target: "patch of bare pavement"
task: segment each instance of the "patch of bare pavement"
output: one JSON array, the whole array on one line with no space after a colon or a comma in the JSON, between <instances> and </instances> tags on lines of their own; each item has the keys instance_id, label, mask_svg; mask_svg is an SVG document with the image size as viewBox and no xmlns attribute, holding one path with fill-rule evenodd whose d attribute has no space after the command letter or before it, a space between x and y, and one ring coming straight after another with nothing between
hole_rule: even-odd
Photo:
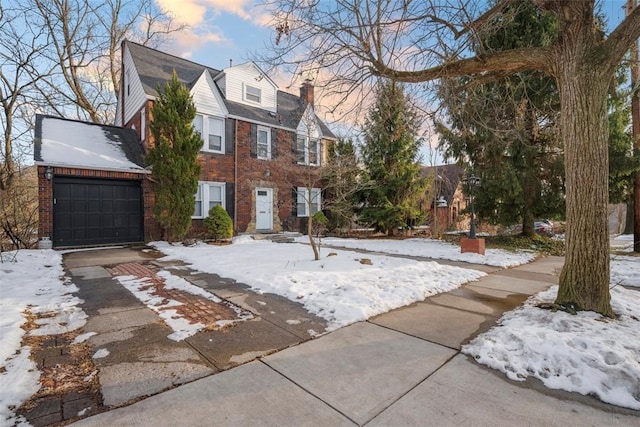
<instances>
[{"instance_id":1,"label":"patch of bare pavement","mask_svg":"<svg viewBox=\"0 0 640 427\"><path fill-rule=\"evenodd\" d=\"M63 424L115 408L128 405L141 399L225 370L308 340L325 331L325 321L309 313L300 304L272 294L256 294L245 285L218 276L191 271L181 262L159 262L161 254L154 250L138 248L113 248L66 253L63 258L68 277L79 289L76 295L84 301L81 307L89 316L83 328L64 335L30 338L33 357L42 373L40 391L17 410L33 427ZM171 310L185 322L204 325L200 331L180 341L167 338L174 332L160 316L158 311L147 306L116 280L116 276L127 276L145 281L152 288L154 300L171 302ZM163 269L219 297L221 301L217 302L185 291L164 286L164 280L156 274Z\"/></svg>"}]
</instances>

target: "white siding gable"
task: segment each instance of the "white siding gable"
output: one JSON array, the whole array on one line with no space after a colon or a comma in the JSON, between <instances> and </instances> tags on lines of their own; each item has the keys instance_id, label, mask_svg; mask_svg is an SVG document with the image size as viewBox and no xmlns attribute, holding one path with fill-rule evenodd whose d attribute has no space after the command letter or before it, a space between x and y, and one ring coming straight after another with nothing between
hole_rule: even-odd
<instances>
[{"instance_id":1,"label":"white siding gable","mask_svg":"<svg viewBox=\"0 0 640 427\"><path fill-rule=\"evenodd\" d=\"M224 76L218 81L222 90L225 94L227 100L238 102L250 106L262 108L266 110L276 112L277 108L277 86L258 66L251 62L224 69Z\"/></svg>"},{"instance_id":2,"label":"white siding gable","mask_svg":"<svg viewBox=\"0 0 640 427\"><path fill-rule=\"evenodd\" d=\"M228 112L224 104L224 102L216 86L208 71L205 70L191 90L191 94L193 98L197 113L223 118L227 116Z\"/></svg>"},{"instance_id":3,"label":"white siding gable","mask_svg":"<svg viewBox=\"0 0 640 427\"><path fill-rule=\"evenodd\" d=\"M309 137L313 139L317 139L322 137L321 129L317 121L314 111L313 107L311 105L307 105L307 107L296 130L296 133L301 136Z\"/></svg>"},{"instance_id":4,"label":"white siding gable","mask_svg":"<svg viewBox=\"0 0 640 427\"><path fill-rule=\"evenodd\" d=\"M125 48L123 56L123 80L121 83L121 89L119 97L124 97L124 100L120 99L117 102L124 105L124 125L142 108L148 99L143 87L131 55L128 48L125 43Z\"/></svg>"}]
</instances>

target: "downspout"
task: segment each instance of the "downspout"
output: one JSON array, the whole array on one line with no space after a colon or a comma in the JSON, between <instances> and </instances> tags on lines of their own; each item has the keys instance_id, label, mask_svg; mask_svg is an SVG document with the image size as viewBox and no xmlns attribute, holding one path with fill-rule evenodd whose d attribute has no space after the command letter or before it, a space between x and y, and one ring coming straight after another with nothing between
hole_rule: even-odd
<instances>
[{"instance_id":1,"label":"downspout","mask_svg":"<svg viewBox=\"0 0 640 427\"><path fill-rule=\"evenodd\" d=\"M237 204L238 194L238 139L237 135L238 131L238 121L239 120L235 119L234 140L234 216L233 220L234 224L234 228L237 234L238 229L237 222L237 208L238 202Z\"/></svg>"}]
</instances>

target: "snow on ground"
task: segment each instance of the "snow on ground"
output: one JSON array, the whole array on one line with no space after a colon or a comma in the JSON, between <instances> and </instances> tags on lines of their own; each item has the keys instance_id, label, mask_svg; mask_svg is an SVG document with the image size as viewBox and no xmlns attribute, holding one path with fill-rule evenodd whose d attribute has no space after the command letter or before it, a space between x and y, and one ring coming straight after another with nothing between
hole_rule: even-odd
<instances>
[{"instance_id":1,"label":"snow on ground","mask_svg":"<svg viewBox=\"0 0 640 427\"><path fill-rule=\"evenodd\" d=\"M323 245L380 252L403 255L425 257L435 259L443 259L503 267L510 267L528 263L536 257L536 252L522 251L515 252L499 249L486 249L484 256L476 253L460 253L460 246L446 242L431 239L415 238L399 240L395 239L358 239L336 238L321 238L321 244ZM308 243L308 236L302 236L295 239L301 243Z\"/></svg>"},{"instance_id":2,"label":"snow on ground","mask_svg":"<svg viewBox=\"0 0 640 427\"><path fill-rule=\"evenodd\" d=\"M480 363L503 372L512 380L522 381L531 376L540 380L549 388L577 392L584 395L593 394L605 402L633 409L640 410L640 292L618 286L611 289L612 306L619 318L615 320L605 318L592 312L583 312L573 315L560 311L555 312L535 307L540 303L552 303L557 295L557 285L532 297L521 307L505 314L494 328L476 338L462 348L462 352L472 356Z\"/></svg>"},{"instance_id":3,"label":"snow on ground","mask_svg":"<svg viewBox=\"0 0 640 427\"><path fill-rule=\"evenodd\" d=\"M55 316L37 320L38 328L31 332L35 335L58 334L74 330L84 325L87 316L78 306L81 301L70 294L78 289L72 284L63 282L63 271L60 254L51 250L22 250L17 253L13 252L3 252L0 264L0 426L9 426L19 422L11 407L18 407L40 388L39 379L40 374L34 362L29 359L30 347L20 347L25 331L20 327L26 323L26 311L34 314L55 313Z\"/></svg>"},{"instance_id":4,"label":"snow on ground","mask_svg":"<svg viewBox=\"0 0 640 427\"><path fill-rule=\"evenodd\" d=\"M181 341L193 335L207 326L202 323L192 323L171 307L179 306L183 304L178 301L155 295L156 291L153 281L146 277L138 279L134 276L117 276L116 279L135 296L149 308L157 313L174 332L167 336L168 338L175 341ZM215 295L210 293L199 287L191 284L182 278L163 270L157 273L158 277L163 278L165 288L170 289L177 289L195 295L203 297L216 303L222 303L221 299ZM245 319L252 316L242 313L239 309L233 308L241 319ZM231 320L219 320L215 325L222 326L228 324Z\"/></svg>"},{"instance_id":5,"label":"snow on ground","mask_svg":"<svg viewBox=\"0 0 640 427\"><path fill-rule=\"evenodd\" d=\"M640 257L616 255L612 255L611 258L610 268L611 274L611 283L614 285L621 285L640 288Z\"/></svg>"},{"instance_id":6,"label":"snow on ground","mask_svg":"<svg viewBox=\"0 0 640 427\"><path fill-rule=\"evenodd\" d=\"M255 240L244 236L234 239L233 245L215 246L202 243L188 247L160 242L152 243L156 248L167 255L166 260L181 260L190 264L193 269L230 278L248 285L258 292L267 292L280 295L303 304L308 311L326 319L329 331L411 303L422 300L429 296L454 289L467 282L479 279L486 274L473 270L441 265L434 262L423 262L371 254L362 254L323 248L320 261L314 261L312 249L308 245L274 243L267 240ZM360 263L363 258L370 260L372 265Z\"/></svg>"},{"instance_id":7,"label":"snow on ground","mask_svg":"<svg viewBox=\"0 0 640 427\"><path fill-rule=\"evenodd\" d=\"M624 235L619 235L611 239L610 243L613 250L628 252L632 252L633 250L634 238L633 234L628 234Z\"/></svg>"}]
</instances>

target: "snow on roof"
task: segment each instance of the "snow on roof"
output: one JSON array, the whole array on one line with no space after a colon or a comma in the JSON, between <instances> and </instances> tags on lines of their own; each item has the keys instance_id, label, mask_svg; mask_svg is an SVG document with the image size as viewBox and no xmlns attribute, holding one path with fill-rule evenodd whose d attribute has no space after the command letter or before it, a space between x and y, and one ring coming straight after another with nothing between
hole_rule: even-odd
<instances>
[{"instance_id":1,"label":"snow on roof","mask_svg":"<svg viewBox=\"0 0 640 427\"><path fill-rule=\"evenodd\" d=\"M37 115L36 122L34 159L37 164L90 169L144 173L148 172L144 167L143 152L136 133L132 130L123 128L70 120L48 116Z\"/></svg>"}]
</instances>

